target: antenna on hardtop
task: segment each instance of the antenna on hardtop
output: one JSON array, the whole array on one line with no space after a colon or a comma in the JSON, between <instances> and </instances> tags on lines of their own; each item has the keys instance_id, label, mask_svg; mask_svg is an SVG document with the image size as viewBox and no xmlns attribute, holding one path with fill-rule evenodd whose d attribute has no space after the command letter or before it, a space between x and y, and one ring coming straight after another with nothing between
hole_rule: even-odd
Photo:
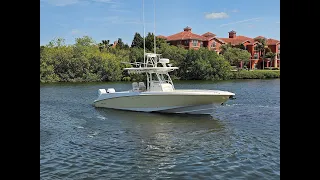
<instances>
[{"instance_id":1,"label":"antenna on hardtop","mask_svg":"<svg viewBox=\"0 0 320 180\"><path fill-rule=\"evenodd\" d=\"M145 62L146 64L145 59L145 25L144 12L144 0L142 0L143 4L143 32L144 36L143 34L144 43L143 41L144 45L144 65L145 67Z\"/></svg>"},{"instance_id":2,"label":"antenna on hardtop","mask_svg":"<svg viewBox=\"0 0 320 180\"><path fill-rule=\"evenodd\" d=\"M154 52L156 55L156 17L155 4L155 0L154 1Z\"/></svg>"}]
</instances>

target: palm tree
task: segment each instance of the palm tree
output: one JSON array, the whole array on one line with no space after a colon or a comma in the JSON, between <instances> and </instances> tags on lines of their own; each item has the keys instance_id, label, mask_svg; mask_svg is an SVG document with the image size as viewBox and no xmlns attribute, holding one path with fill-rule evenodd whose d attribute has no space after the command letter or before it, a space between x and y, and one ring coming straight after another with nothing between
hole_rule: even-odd
<instances>
[{"instance_id":1,"label":"palm tree","mask_svg":"<svg viewBox=\"0 0 320 180\"><path fill-rule=\"evenodd\" d=\"M266 39L264 38L259 38L255 40L259 42L257 45L257 49L260 51L260 55L263 51L263 59L262 57L263 63L263 70L264 68L265 53L265 52L268 47L266 41Z\"/></svg>"},{"instance_id":2,"label":"palm tree","mask_svg":"<svg viewBox=\"0 0 320 180\"><path fill-rule=\"evenodd\" d=\"M266 53L266 57L271 58L271 60L274 60L275 56L276 58L276 53L271 52L267 52L269 53Z\"/></svg>"},{"instance_id":3,"label":"palm tree","mask_svg":"<svg viewBox=\"0 0 320 180\"><path fill-rule=\"evenodd\" d=\"M102 40L102 44L104 45L104 48L108 49L110 47L109 42L110 44L110 40Z\"/></svg>"},{"instance_id":4,"label":"palm tree","mask_svg":"<svg viewBox=\"0 0 320 180\"><path fill-rule=\"evenodd\" d=\"M104 44L102 43L100 43L98 44L100 52L103 50L104 46Z\"/></svg>"},{"instance_id":5,"label":"palm tree","mask_svg":"<svg viewBox=\"0 0 320 180\"><path fill-rule=\"evenodd\" d=\"M111 45L109 44L110 42L110 40L103 40L101 41L103 42L98 44L100 52L101 51L104 49L107 49L108 50Z\"/></svg>"},{"instance_id":6,"label":"palm tree","mask_svg":"<svg viewBox=\"0 0 320 180\"><path fill-rule=\"evenodd\" d=\"M273 60L274 62L275 56L276 58L276 53L271 52L267 52L266 54L266 58L270 58L272 62Z\"/></svg>"}]
</instances>

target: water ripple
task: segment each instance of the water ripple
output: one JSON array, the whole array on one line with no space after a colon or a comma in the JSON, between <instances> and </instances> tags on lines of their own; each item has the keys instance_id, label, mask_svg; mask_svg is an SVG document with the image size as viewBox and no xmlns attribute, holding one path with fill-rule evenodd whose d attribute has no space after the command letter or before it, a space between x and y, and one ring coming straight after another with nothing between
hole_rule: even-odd
<instances>
[{"instance_id":1,"label":"water ripple","mask_svg":"<svg viewBox=\"0 0 320 180\"><path fill-rule=\"evenodd\" d=\"M176 87L181 88L195 87L199 88L228 90L236 92L237 98L220 107L210 116L185 116L139 113L93 108L90 104L95 97L97 89L108 86L108 84L66 85L56 85L44 86L40 88L40 179L162 179L280 179L280 130L279 126L280 120L279 80L251 80L247 81L228 81L214 84L210 82L186 84L177 82ZM112 84L116 89L123 88L128 84Z\"/></svg>"}]
</instances>

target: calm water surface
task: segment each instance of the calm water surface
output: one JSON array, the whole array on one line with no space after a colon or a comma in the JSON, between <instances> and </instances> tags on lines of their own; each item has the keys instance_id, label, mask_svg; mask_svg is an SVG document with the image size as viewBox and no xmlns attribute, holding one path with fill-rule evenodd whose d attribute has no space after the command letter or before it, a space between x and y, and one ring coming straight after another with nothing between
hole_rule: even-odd
<instances>
[{"instance_id":1,"label":"calm water surface","mask_svg":"<svg viewBox=\"0 0 320 180\"><path fill-rule=\"evenodd\" d=\"M195 179L280 179L280 79L273 80L240 80L215 83L211 82L193 82L175 83L176 88L193 88L226 90L236 93L236 99L217 109L209 116L165 115L161 114L129 112L94 108L91 103L97 96L97 89L113 87L118 91L130 89L132 85L128 83L80 84L66 84L40 85L40 179Z\"/></svg>"}]
</instances>

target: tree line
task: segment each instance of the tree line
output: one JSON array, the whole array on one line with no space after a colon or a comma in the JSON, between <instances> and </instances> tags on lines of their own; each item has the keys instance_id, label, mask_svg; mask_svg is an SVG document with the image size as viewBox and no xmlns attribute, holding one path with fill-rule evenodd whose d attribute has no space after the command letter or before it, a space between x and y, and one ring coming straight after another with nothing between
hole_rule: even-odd
<instances>
[{"instance_id":1,"label":"tree line","mask_svg":"<svg viewBox=\"0 0 320 180\"><path fill-rule=\"evenodd\" d=\"M134 75L130 75L122 69L131 66L122 62L143 62L143 38L139 33L135 33L132 43L129 45L124 43L120 37L115 44L111 44L109 40L103 40L99 43L95 42L91 37L85 36L75 39L75 43L71 45L66 45L64 39L60 38L56 38L45 45L40 47L40 82L86 82L109 81L127 81L140 79L144 76ZM231 65L238 65L241 60L245 64L249 63L250 53L240 47L232 47L229 45L221 45L221 55L206 48L201 48L198 50L188 50L181 46L173 46L168 44L164 39L156 37L156 52L169 59L173 65L180 68L172 73L174 79L189 80L226 80L232 78ZM154 33L148 33L145 39L145 44L146 52L153 52L154 46Z\"/></svg>"}]
</instances>

